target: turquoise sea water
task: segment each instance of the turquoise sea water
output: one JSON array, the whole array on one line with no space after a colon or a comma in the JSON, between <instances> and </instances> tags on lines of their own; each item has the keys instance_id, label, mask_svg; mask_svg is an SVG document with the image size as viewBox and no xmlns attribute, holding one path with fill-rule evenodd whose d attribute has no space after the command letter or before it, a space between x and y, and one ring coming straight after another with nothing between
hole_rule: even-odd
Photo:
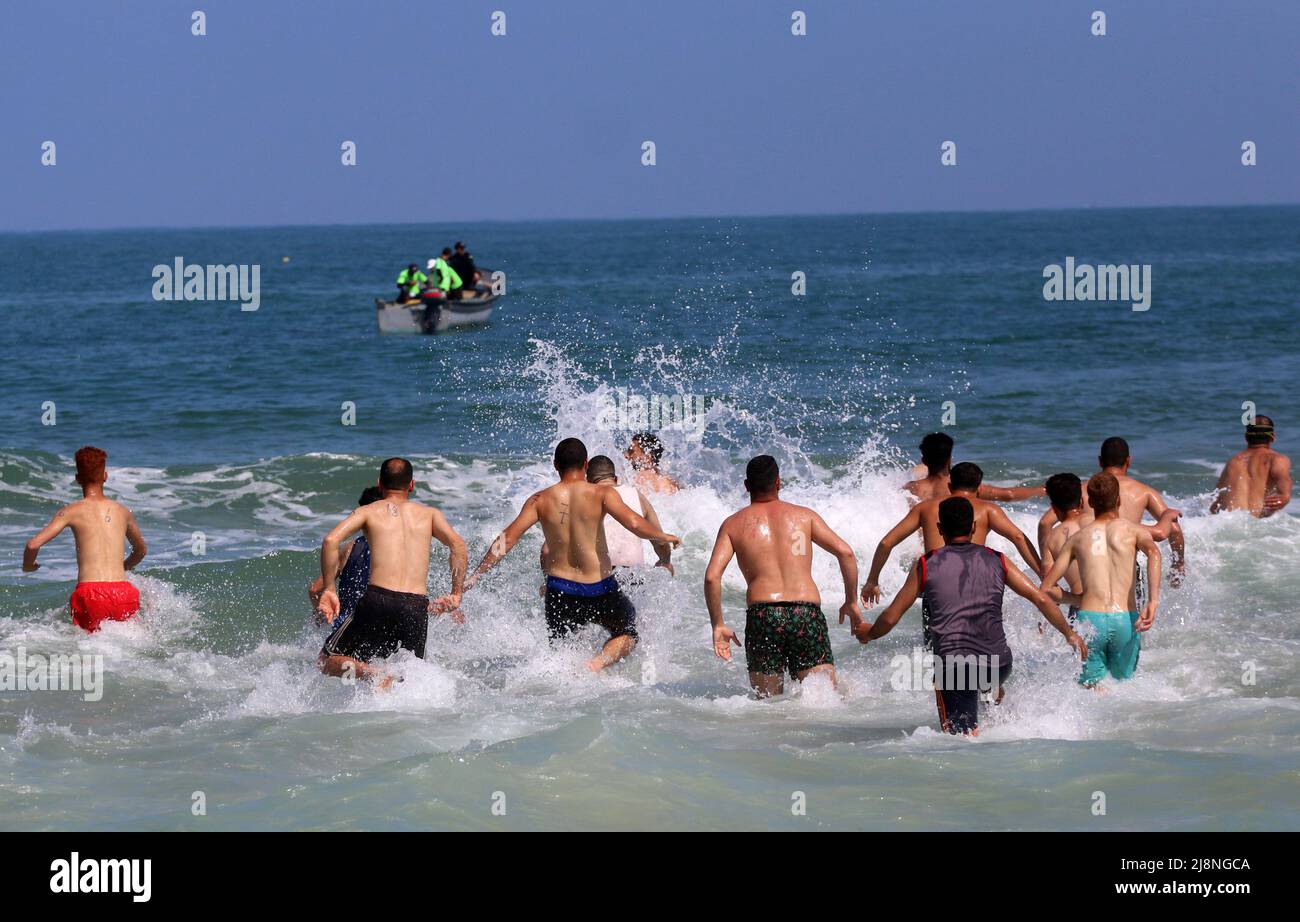
<instances>
[{"instance_id":1,"label":"turquoise sea water","mask_svg":"<svg viewBox=\"0 0 1300 922\"><path fill-rule=\"evenodd\" d=\"M0 650L103 654L106 676L101 702L69 693L0 691L0 826L7 828L1059 828L1104 829L1300 827L1299 527L1293 509L1268 521L1205 514L1218 465L1238 447L1243 401L1277 419L1282 450L1299 415L1300 207L417 226L137 231L0 235L0 565ZM936 428L951 401L958 460L976 460L994 482L1029 482L1062 469L1088 473L1102 437L1123 434L1133 446L1134 471L1187 513L1189 581L1168 591L1135 680L1102 697L1077 690L1062 643L1039 638L1027 603L1006 603L1016 666L1009 699L975 742L938 735L931 694L892 688L889 662L918 641L916 613L866 652L833 624L844 697L812 684L777 702L750 699L742 667L713 659L700 585L719 521L743 500L739 471L750 455L769 450L783 462L788 498L815 506L854 547L864 571L876 542L907 509L899 491L921 435ZM580 671L589 642L552 651L543 638L533 537L466 601L467 625L432 624L427 662L401 661L406 681L387 697L318 676L304 590L317 567L314 548L391 453L414 459L423 498L443 506L478 556L528 493L547 482L549 447L568 434L611 454L627 440L600 412L621 391L648 399L692 395L708 406L700 440L669 429L666 466L687 488L655 503L667 527L687 539L675 580L660 572L636 593L644 641L632 659L604 677ZM110 451L110 491L134 508L152 548L139 575L144 615L90 637L73 630L64 607L76 573L68 537L46 548L39 574L20 574L22 544L73 492L70 454L88 441ZM464 238L482 265L506 272L508 292L488 327L439 337L378 337L372 305L404 265ZM153 301L151 269L175 261L261 265L261 306ZM1152 306L1042 300L1042 269L1065 261L1152 265ZM831 559L816 560L828 612L842 592ZM725 594L730 619L742 626L743 586L733 571ZM886 569L885 590L899 586L911 547ZM1040 503L1011 510L1031 537ZM446 589L445 558L436 554L431 588ZM793 272L807 274L807 296L791 296ZM193 792L206 793L207 816L191 815ZM342 425L343 403L355 403L356 425ZM1107 794L1106 815L1092 813L1096 791Z\"/></svg>"}]
</instances>

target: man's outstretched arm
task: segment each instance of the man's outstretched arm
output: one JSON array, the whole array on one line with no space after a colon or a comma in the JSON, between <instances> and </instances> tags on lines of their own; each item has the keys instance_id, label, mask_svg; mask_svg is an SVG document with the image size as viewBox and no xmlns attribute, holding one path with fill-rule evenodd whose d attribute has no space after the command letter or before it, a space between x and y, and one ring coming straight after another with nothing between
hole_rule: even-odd
<instances>
[{"instance_id":1,"label":"man's outstretched arm","mask_svg":"<svg viewBox=\"0 0 1300 922\"><path fill-rule=\"evenodd\" d=\"M1046 495L1045 486L1029 487L1002 487L982 483L977 492L977 498L998 502L1009 502L1025 500Z\"/></svg>"},{"instance_id":2,"label":"man's outstretched arm","mask_svg":"<svg viewBox=\"0 0 1300 922\"><path fill-rule=\"evenodd\" d=\"M911 568L901 588L884 612L874 623L863 621L853 631L854 635L863 644L887 635L899 621L904 613L913 605L920 594L920 561L918 560Z\"/></svg>"},{"instance_id":3,"label":"man's outstretched arm","mask_svg":"<svg viewBox=\"0 0 1300 922\"><path fill-rule=\"evenodd\" d=\"M1291 473L1291 462L1289 458L1279 454L1274 461L1269 477L1269 485L1274 492L1269 492L1265 497L1261 517L1270 516L1288 505L1292 498L1293 484Z\"/></svg>"},{"instance_id":4,"label":"man's outstretched arm","mask_svg":"<svg viewBox=\"0 0 1300 922\"><path fill-rule=\"evenodd\" d=\"M525 532L539 521L538 508L540 494L534 494L527 499L518 515L492 543L477 567L464 584L464 590L472 589L480 577L503 559L515 545Z\"/></svg>"},{"instance_id":5,"label":"man's outstretched arm","mask_svg":"<svg viewBox=\"0 0 1300 922\"><path fill-rule=\"evenodd\" d=\"M671 546L661 541L651 541L652 546L657 558L657 565L666 569L672 574L673 570L671 562ZM638 493L642 509L642 514L653 528L662 531L661 523L653 506L643 494Z\"/></svg>"},{"instance_id":6,"label":"man's outstretched arm","mask_svg":"<svg viewBox=\"0 0 1300 922\"><path fill-rule=\"evenodd\" d=\"M147 555L147 545L133 513L128 510L127 517L126 537L131 546L131 553L124 562L124 569L131 572Z\"/></svg>"},{"instance_id":7,"label":"man's outstretched arm","mask_svg":"<svg viewBox=\"0 0 1300 922\"><path fill-rule=\"evenodd\" d=\"M732 642L741 645L733 630L725 624L722 605L722 577L734 554L734 548L725 523L720 528L706 570L704 581L704 593L712 628L712 637L715 655L730 662Z\"/></svg>"},{"instance_id":8,"label":"man's outstretched arm","mask_svg":"<svg viewBox=\"0 0 1300 922\"><path fill-rule=\"evenodd\" d=\"M912 508L902 520L883 537L875 549L868 577L861 590L861 599L864 604L873 605L880 601L881 595L879 584L880 574L894 548L921 527L919 505Z\"/></svg>"},{"instance_id":9,"label":"man's outstretched arm","mask_svg":"<svg viewBox=\"0 0 1300 922\"><path fill-rule=\"evenodd\" d=\"M626 505L613 488L602 491L602 505L604 512L613 518L626 529L639 537L666 544L672 549L681 545L681 538L664 532L654 526L645 518Z\"/></svg>"},{"instance_id":10,"label":"man's outstretched arm","mask_svg":"<svg viewBox=\"0 0 1300 922\"><path fill-rule=\"evenodd\" d=\"M1010 541L1017 550L1025 562L1036 575L1041 575L1043 571L1042 561L1037 552L1024 534L1010 519L1003 510L996 508L991 508L989 514L989 523L990 529Z\"/></svg>"},{"instance_id":11,"label":"man's outstretched arm","mask_svg":"<svg viewBox=\"0 0 1300 922\"><path fill-rule=\"evenodd\" d=\"M434 611L452 610L458 607L463 593L468 560L468 553L466 543L440 511L432 510L431 532L433 537L449 549L449 564L451 583L451 592L435 601Z\"/></svg>"},{"instance_id":12,"label":"man's outstretched arm","mask_svg":"<svg viewBox=\"0 0 1300 922\"><path fill-rule=\"evenodd\" d=\"M1006 585L1019 595L1027 599L1034 604L1047 620L1067 641L1079 654L1081 660L1086 660L1088 650L1085 642L1073 629L1058 607L1041 588L1035 586L1018 568L1008 565L1006 569Z\"/></svg>"},{"instance_id":13,"label":"man's outstretched arm","mask_svg":"<svg viewBox=\"0 0 1300 922\"><path fill-rule=\"evenodd\" d=\"M850 619L851 630L863 620L857 597L858 568L855 555L851 547L826 524L819 514L813 512L812 517L812 526L811 535L814 544L832 554L837 558L844 583L845 597L839 613L839 623L843 624L846 616Z\"/></svg>"},{"instance_id":14,"label":"man's outstretched arm","mask_svg":"<svg viewBox=\"0 0 1300 922\"><path fill-rule=\"evenodd\" d=\"M362 529L365 520L364 507L359 507L326 535L322 541L321 550L321 577L318 609L331 624L338 614L340 606L336 586L337 577L341 568L339 551L341 542Z\"/></svg>"},{"instance_id":15,"label":"man's outstretched arm","mask_svg":"<svg viewBox=\"0 0 1300 922\"><path fill-rule=\"evenodd\" d=\"M63 507L53 516L50 522L25 545L22 567L23 572L32 572L38 569L37 556L40 549L47 543L59 534L69 523L67 507Z\"/></svg>"}]
</instances>

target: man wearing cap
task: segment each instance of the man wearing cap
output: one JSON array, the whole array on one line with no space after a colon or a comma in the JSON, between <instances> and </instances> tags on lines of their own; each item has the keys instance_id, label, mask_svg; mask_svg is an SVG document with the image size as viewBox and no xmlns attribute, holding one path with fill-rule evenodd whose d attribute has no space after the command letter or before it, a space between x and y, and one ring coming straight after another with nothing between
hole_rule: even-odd
<instances>
[{"instance_id":1,"label":"man wearing cap","mask_svg":"<svg viewBox=\"0 0 1300 922\"><path fill-rule=\"evenodd\" d=\"M418 264L412 263L400 273L397 279L398 292L397 302L402 303L419 299L421 287L429 278L418 269Z\"/></svg>"}]
</instances>

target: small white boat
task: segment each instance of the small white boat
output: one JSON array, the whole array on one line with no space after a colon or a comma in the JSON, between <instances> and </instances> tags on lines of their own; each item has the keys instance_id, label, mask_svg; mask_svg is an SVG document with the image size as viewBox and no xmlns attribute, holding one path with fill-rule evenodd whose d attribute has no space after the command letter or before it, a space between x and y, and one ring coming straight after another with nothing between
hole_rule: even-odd
<instances>
[{"instance_id":1,"label":"small white boat","mask_svg":"<svg viewBox=\"0 0 1300 922\"><path fill-rule=\"evenodd\" d=\"M475 291L474 297L451 300L442 297L426 298L418 302L400 303L376 299L377 320L379 331L384 334L434 334L456 327L486 323L489 319L498 296L487 285L480 285Z\"/></svg>"}]
</instances>

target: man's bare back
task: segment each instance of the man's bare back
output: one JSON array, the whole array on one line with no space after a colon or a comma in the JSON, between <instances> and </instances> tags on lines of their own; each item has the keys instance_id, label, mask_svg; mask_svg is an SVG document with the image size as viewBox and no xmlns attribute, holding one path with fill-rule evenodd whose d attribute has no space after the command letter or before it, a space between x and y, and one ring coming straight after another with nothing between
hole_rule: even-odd
<instances>
[{"instance_id":1,"label":"man's bare back","mask_svg":"<svg viewBox=\"0 0 1300 922\"><path fill-rule=\"evenodd\" d=\"M1211 513L1245 510L1255 517L1267 517L1285 506L1290 500L1292 491L1291 462L1287 456L1265 445L1250 447L1231 458L1225 466L1216 486L1216 495L1210 507Z\"/></svg>"},{"instance_id":2,"label":"man's bare back","mask_svg":"<svg viewBox=\"0 0 1300 922\"><path fill-rule=\"evenodd\" d=\"M813 532L826 527L814 510L777 500L749 505L727 518L722 525L718 536L729 541L747 585L747 603L774 601L802 601L820 605L820 594L811 572Z\"/></svg>"},{"instance_id":3,"label":"man's bare back","mask_svg":"<svg viewBox=\"0 0 1300 922\"><path fill-rule=\"evenodd\" d=\"M710 617L715 656L730 661L732 643L741 644L735 632L726 624L722 602L722 578L734 556L747 583L746 639L744 644L751 687L762 697L781 694L786 672L800 682L813 673L824 673L835 683L834 663L820 593L812 575L813 545L836 556L846 591L838 620L849 618L853 629L863 620L855 596L858 566L853 551L814 510L781 501L779 469L774 458L762 454L748 462L745 483L751 503L726 519L721 525L705 572L704 593Z\"/></svg>"},{"instance_id":4,"label":"man's bare back","mask_svg":"<svg viewBox=\"0 0 1300 922\"><path fill-rule=\"evenodd\" d=\"M100 494L71 503L60 510L45 531L54 528L51 538L65 527L72 529L75 540L79 582L115 582L125 580L126 565L125 545L129 535L133 548L142 547L143 541L133 515L124 505Z\"/></svg>"},{"instance_id":5,"label":"man's bare back","mask_svg":"<svg viewBox=\"0 0 1300 922\"><path fill-rule=\"evenodd\" d=\"M358 509L354 515L359 514L361 527L371 548L370 584L398 592L427 594L431 545L431 540L447 529L446 518L436 508L393 496L386 496L380 500Z\"/></svg>"},{"instance_id":6,"label":"man's bare back","mask_svg":"<svg viewBox=\"0 0 1300 922\"><path fill-rule=\"evenodd\" d=\"M1138 630L1146 630L1154 619L1159 590L1161 555L1148 529L1112 513L1083 525L1064 544L1044 582L1049 583L1054 575L1058 579L1073 565L1077 565L1081 587L1081 609L1096 612L1133 612L1136 603L1135 568L1137 551L1142 550L1147 558L1149 588L1152 594L1138 622Z\"/></svg>"},{"instance_id":7,"label":"man's bare back","mask_svg":"<svg viewBox=\"0 0 1300 922\"><path fill-rule=\"evenodd\" d=\"M1068 540L1078 533L1081 527L1079 515L1057 523L1047 534L1043 542L1042 564L1044 572L1049 572ZM1078 594L1083 588L1076 560L1067 568L1064 578L1071 592Z\"/></svg>"},{"instance_id":8,"label":"man's bare back","mask_svg":"<svg viewBox=\"0 0 1300 922\"><path fill-rule=\"evenodd\" d=\"M608 552L603 519L616 503L631 512L612 485L563 480L531 496L527 502L535 504L537 517L545 536L546 557L543 561L543 568L547 575L582 583L598 582L610 576L613 571Z\"/></svg>"}]
</instances>

